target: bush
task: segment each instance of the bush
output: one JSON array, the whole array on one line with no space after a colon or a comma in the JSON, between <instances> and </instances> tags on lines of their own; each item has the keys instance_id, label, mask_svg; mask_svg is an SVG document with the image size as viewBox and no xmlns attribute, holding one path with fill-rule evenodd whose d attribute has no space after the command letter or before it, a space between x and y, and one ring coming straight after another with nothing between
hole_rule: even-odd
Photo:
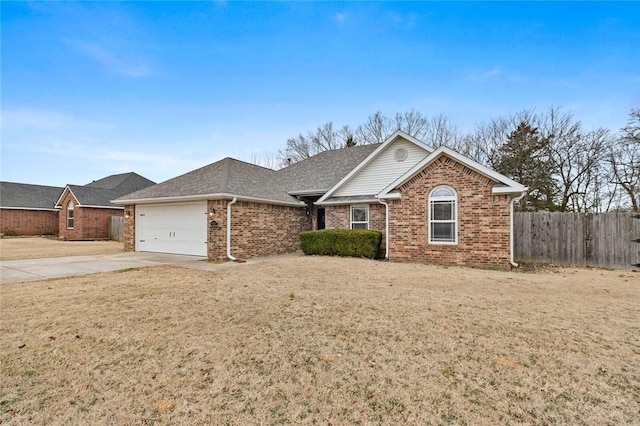
<instances>
[{"instance_id":1,"label":"bush","mask_svg":"<svg viewBox=\"0 0 640 426\"><path fill-rule=\"evenodd\" d=\"M380 231L368 230L326 229L325 230L301 232L300 236L301 248L306 255L331 255L355 257L364 257L373 259L377 256L383 235Z\"/></svg>"}]
</instances>

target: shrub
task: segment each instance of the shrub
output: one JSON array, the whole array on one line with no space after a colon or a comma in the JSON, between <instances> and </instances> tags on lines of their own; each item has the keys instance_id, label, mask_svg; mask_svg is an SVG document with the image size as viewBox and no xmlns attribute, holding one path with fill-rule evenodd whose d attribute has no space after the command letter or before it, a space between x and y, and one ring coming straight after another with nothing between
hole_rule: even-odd
<instances>
[{"instance_id":1,"label":"shrub","mask_svg":"<svg viewBox=\"0 0 640 426\"><path fill-rule=\"evenodd\" d=\"M379 250L383 234L380 231L368 230L326 229L325 230L301 232L300 236L301 248L306 255L331 255L357 257L375 258Z\"/></svg>"}]
</instances>

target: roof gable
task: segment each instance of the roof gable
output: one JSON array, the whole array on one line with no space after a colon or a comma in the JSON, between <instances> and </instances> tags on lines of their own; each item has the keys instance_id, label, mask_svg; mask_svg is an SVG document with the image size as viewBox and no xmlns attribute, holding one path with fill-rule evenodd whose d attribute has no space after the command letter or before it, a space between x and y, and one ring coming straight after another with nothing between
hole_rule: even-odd
<instances>
[{"instance_id":1,"label":"roof gable","mask_svg":"<svg viewBox=\"0 0 640 426\"><path fill-rule=\"evenodd\" d=\"M393 156L389 150L389 147L394 144L405 144L405 149L407 149L407 155L411 154L411 158L407 158L409 161L405 163L401 161L398 164L386 169L388 175L380 177L383 179L392 180L402 174L417 161L432 152L434 149L415 138L400 130L396 130L385 142L381 144L368 156L362 161L345 176L341 179L318 200L318 204L326 201L331 197L335 195L344 195L355 196L368 195L360 192L363 191L372 191L369 195L373 195L384 187L384 181L371 182L371 178L378 173L375 168L385 169L385 162L388 166L388 159L383 157ZM362 182L359 186L356 181L360 175ZM367 173L368 167L372 168L371 173ZM351 182L354 182L351 188L348 187Z\"/></svg>"},{"instance_id":2,"label":"roof gable","mask_svg":"<svg viewBox=\"0 0 640 426\"><path fill-rule=\"evenodd\" d=\"M525 192L527 188L509 178L470 159L447 147L441 146L434 151L424 159L395 180L377 194L377 198L393 198L398 196L392 192L405 183L441 156L446 155L480 174L485 176L496 182L496 186L494 186L492 192L495 194L519 194Z\"/></svg>"},{"instance_id":3,"label":"roof gable","mask_svg":"<svg viewBox=\"0 0 640 426\"><path fill-rule=\"evenodd\" d=\"M113 208L122 208L114 204L110 201L130 193L150 186L155 184L155 183L135 173L132 172L128 173L111 175L83 186L77 185L67 185L55 204L57 208L62 207L60 203L69 192L75 199L79 206L90 207Z\"/></svg>"}]
</instances>

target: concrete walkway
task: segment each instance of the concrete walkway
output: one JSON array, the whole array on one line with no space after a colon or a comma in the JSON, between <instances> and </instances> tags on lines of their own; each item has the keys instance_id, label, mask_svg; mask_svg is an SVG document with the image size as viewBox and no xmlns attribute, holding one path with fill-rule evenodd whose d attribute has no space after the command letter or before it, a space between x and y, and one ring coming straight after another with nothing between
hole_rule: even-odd
<instances>
[{"instance_id":1,"label":"concrete walkway","mask_svg":"<svg viewBox=\"0 0 640 426\"><path fill-rule=\"evenodd\" d=\"M228 262L218 264L207 262L206 258L202 257L154 253L132 252L114 254L32 259L4 261L0 261L0 284L31 281L120 270L124 269L163 265L174 265L193 269L206 270L218 270L238 266L238 263Z\"/></svg>"}]
</instances>

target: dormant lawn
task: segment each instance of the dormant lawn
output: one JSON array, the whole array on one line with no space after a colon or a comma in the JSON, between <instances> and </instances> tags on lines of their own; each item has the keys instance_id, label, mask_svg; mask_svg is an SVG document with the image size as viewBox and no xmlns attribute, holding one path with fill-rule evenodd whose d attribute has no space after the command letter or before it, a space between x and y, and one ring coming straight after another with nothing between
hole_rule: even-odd
<instances>
[{"instance_id":1,"label":"dormant lawn","mask_svg":"<svg viewBox=\"0 0 640 426\"><path fill-rule=\"evenodd\" d=\"M219 425L321 424L325 425L430 424L636 424L640 418L640 272L561 268L525 273L321 257L288 256L218 271L196 271L166 266L0 286L0 417L2 424Z\"/></svg>"}]
</instances>

